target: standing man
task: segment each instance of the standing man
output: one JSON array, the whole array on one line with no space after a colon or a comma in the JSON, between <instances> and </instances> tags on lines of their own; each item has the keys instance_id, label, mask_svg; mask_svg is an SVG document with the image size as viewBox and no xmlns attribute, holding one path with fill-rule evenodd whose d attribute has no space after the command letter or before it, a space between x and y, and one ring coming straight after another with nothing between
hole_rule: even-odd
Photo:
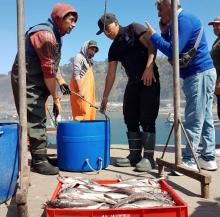
<instances>
[{"instance_id":1,"label":"standing man","mask_svg":"<svg viewBox=\"0 0 220 217\"><path fill-rule=\"evenodd\" d=\"M104 32L105 36L113 41L110 47L108 55L108 68L101 105L101 110L106 110L109 95L115 80L117 65L120 61L125 69L128 78L128 82L124 93L123 110L124 120L128 130L127 134L130 153L125 159L117 159L116 164L118 166L136 166L137 171L148 171L155 167L154 157L155 141L155 122L158 115L159 107L160 89L159 76L157 67L154 61L156 56L156 50L152 43L146 38L146 28L138 23L133 23L125 27L120 26L119 23L114 14L106 13L99 19L98 24L100 29L97 34ZM144 149L143 159L142 157L142 146ZM143 132L139 130L141 125Z\"/></svg>"},{"instance_id":2,"label":"standing man","mask_svg":"<svg viewBox=\"0 0 220 217\"><path fill-rule=\"evenodd\" d=\"M73 74L70 85L72 91L76 92L78 94L86 100L92 104L95 105L96 101L95 96L95 84L93 72L93 63L92 59L99 49L97 45L97 41L91 40L85 42L80 51L74 58L73 63ZM96 109L80 98L80 97L73 93L70 97L71 104L72 114L74 120L95 120L96 116Z\"/></svg>"},{"instance_id":3,"label":"standing man","mask_svg":"<svg viewBox=\"0 0 220 217\"><path fill-rule=\"evenodd\" d=\"M217 112L219 120L220 120L220 17L218 17L214 19L214 21L209 22L208 26L209 25L212 25L213 27L213 31L214 33L217 37L214 43L213 44L211 52L211 56L213 60L214 65L216 69L217 75L217 80L216 85L215 92L217 99Z\"/></svg>"},{"instance_id":4,"label":"standing man","mask_svg":"<svg viewBox=\"0 0 220 217\"><path fill-rule=\"evenodd\" d=\"M207 170L216 170L217 166L215 158L215 130L214 128L212 111L213 97L216 79L216 72L213 66L212 60L210 56L206 39L200 20L193 15L184 11L181 7L178 0L178 5L179 47L180 53L187 53L190 61L182 65L180 63L180 75L183 80L183 90L186 99L185 114L185 121L184 125L194 150L196 151L201 140L203 145L203 149L199 158L199 163L201 168ZM156 0L158 15L161 18L159 23L162 34L159 34L147 23L147 33L152 43L163 53L172 59L172 37L173 31L171 27L172 21L172 17L171 0ZM183 153L183 165L194 170L198 170L195 163L190 150L187 145ZM199 42L196 49L196 41Z\"/></svg>"},{"instance_id":5,"label":"standing man","mask_svg":"<svg viewBox=\"0 0 220 217\"><path fill-rule=\"evenodd\" d=\"M217 79L215 89L215 93L217 100L217 112L219 120L220 120L220 17L217 17L212 21L207 24L213 26L213 31L214 33L217 37L214 43L213 44L211 51L211 56L213 60L214 65L217 73ZM220 149L216 149L216 156L220 156Z\"/></svg>"},{"instance_id":6,"label":"standing man","mask_svg":"<svg viewBox=\"0 0 220 217\"><path fill-rule=\"evenodd\" d=\"M48 162L47 154L46 116L45 104L49 95L52 95L53 99L53 111L56 118L61 111L61 107L57 91L56 78L57 80L57 73L61 55L61 48L62 44L61 37L71 32L71 31L75 26L78 16L74 8L67 4L61 3L57 3L52 10L51 17L45 22L31 27L26 33L25 43L26 49L26 66L27 70L26 74L27 82L27 112L28 132L30 144L30 149L32 157L32 167L35 172L46 175L54 175L59 173L58 168L53 166ZM18 63L16 58L12 68L11 80L17 111L19 107L18 92ZM59 84L62 85L63 81Z\"/></svg>"}]
</instances>

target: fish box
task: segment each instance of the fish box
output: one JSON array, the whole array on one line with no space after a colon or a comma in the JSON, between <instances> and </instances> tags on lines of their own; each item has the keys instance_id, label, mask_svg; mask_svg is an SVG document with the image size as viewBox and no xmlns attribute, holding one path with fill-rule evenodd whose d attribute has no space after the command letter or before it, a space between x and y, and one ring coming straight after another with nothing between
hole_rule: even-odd
<instances>
[{"instance_id":1,"label":"fish box","mask_svg":"<svg viewBox=\"0 0 220 217\"><path fill-rule=\"evenodd\" d=\"M160 183L162 189L168 192L173 199L176 205L174 206L155 207L149 208L128 208L106 209L90 209L58 208L54 208L46 205L46 217L188 217L188 209L187 205L177 194L164 180L161 180ZM113 184L119 182L116 180L98 180L95 182L102 184ZM61 183L58 183L58 186L53 194L51 199L56 199L59 191L61 187Z\"/></svg>"}]
</instances>

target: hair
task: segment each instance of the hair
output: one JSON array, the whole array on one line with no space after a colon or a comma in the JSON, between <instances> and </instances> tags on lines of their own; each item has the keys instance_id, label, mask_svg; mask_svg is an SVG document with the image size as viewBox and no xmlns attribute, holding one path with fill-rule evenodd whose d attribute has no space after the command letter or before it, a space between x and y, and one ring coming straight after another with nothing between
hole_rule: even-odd
<instances>
[{"instance_id":1,"label":"hair","mask_svg":"<svg viewBox=\"0 0 220 217\"><path fill-rule=\"evenodd\" d=\"M159 5L157 4L162 4L169 5L169 7L172 3L172 0L156 0L156 4ZM180 4L180 0L176 0L177 2L178 7L182 6Z\"/></svg>"},{"instance_id":2,"label":"hair","mask_svg":"<svg viewBox=\"0 0 220 217\"><path fill-rule=\"evenodd\" d=\"M76 21L77 19L77 13L75 12L69 12L66 14L65 15L63 18L64 19L70 16L72 16L76 17Z\"/></svg>"}]
</instances>

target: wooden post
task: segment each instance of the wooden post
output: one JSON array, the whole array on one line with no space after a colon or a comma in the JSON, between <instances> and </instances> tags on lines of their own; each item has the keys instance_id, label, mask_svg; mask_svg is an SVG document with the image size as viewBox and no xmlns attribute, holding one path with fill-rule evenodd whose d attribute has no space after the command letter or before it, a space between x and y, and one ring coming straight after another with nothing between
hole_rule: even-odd
<instances>
[{"instance_id":1,"label":"wooden post","mask_svg":"<svg viewBox=\"0 0 220 217\"><path fill-rule=\"evenodd\" d=\"M181 129L179 125L180 115L180 96L179 67L179 50L178 31L178 20L177 9L178 5L176 0L172 0L172 16L173 20L172 24L173 32L173 46L172 51L173 55L172 59L173 63L173 69L174 73L173 76L174 96L174 128L175 154L175 163L176 165L180 165L182 161L181 160Z\"/></svg>"},{"instance_id":2,"label":"wooden post","mask_svg":"<svg viewBox=\"0 0 220 217\"><path fill-rule=\"evenodd\" d=\"M18 52L18 56L19 78L19 111L20 133L20 153L19 151L20 157L20 172L19 181L16 194L17 212L19 217L28 217L27 200L27 195L29 184L29 172L27 152L27 110L26 87L26 72L25 49L25 43L24 20L24 0L17 0L17 20Z\"/></svg>"}]
</instances>

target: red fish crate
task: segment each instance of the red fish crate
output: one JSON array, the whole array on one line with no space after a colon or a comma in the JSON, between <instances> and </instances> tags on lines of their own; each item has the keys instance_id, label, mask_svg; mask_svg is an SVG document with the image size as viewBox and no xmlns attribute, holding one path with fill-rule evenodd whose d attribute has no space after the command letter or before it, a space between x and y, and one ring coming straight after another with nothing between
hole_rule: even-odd
<instances>
[{"instance_id":1,"label":"red fish crate","mask_svg":"<svg viewBox=\"0 0 220 217\"><path fill-rule=\"evenodd\" d=\"M168 192L173 199L176 205L174 206L157 207L147 208L128 208L106 209L84 209L64 208L55 208L50 206L46 206L46 217L188 217L188 211L187 204L177 194L166 182L165 180L161 180L160 183L162 189ZM97 183L104 184L113 184L118 182L118 180L96 180ZM59 191L61 187L61 183L58 184L53 194L51 199L56 199Z\"/></svg>"}]
</instances>

